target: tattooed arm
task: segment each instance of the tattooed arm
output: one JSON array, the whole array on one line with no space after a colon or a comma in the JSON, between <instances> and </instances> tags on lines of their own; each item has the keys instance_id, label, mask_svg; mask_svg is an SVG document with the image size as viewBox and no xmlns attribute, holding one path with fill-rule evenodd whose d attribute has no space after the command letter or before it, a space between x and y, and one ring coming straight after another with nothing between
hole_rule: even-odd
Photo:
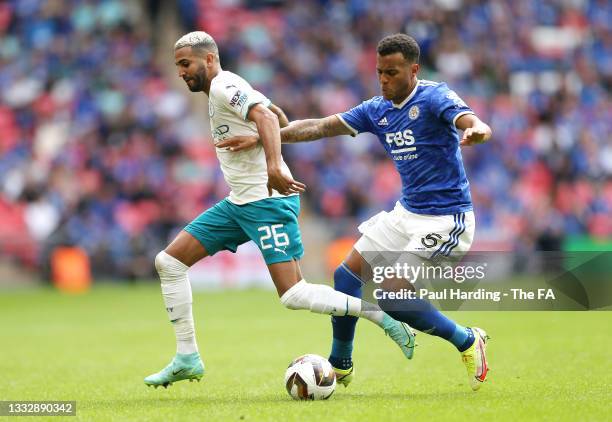
<instances>
[{"instance_id":1,"label":"tattooed arm","mask_svg":"<svg viewBox=\"0 0 612 422\"><path fill-rule=\"evenodd\" d=\"M281 108L274 104L270 104L268 108L275 114L277 115L279 122L280 129L285 127L288 126L289 122L288 118L284 112Z\"/></svg>"},{"instance_id":2,"label":"tattooed arm","mask_svg":"<svg viewBox=\"0 0 612 422\"><path fill-rule=\"evenodd\" d=\"M310 119L294 121L287 126L281 129L281 143L293 143L311 141L323 138L344 135L349 135L353 133L335 114L321 119ZM229 138L217 143L215 147L222 148L227 148L231 151L239 151L248 149L253 147L260 141L259 137L253 136L238 136Z\"/></svg>"},{"instance_id":3,"label":"tattooed arm","mask_svg":"<svg viewBox=\"0 0 612 422\"><path fill-rule=\"evenodd\" d=\"M282 143L289 143L306 142L328 137L353 134L352 132L335 114L321 119L310 119L294 121L281 130L281 139Z\"/></svg>"}]
</instances>

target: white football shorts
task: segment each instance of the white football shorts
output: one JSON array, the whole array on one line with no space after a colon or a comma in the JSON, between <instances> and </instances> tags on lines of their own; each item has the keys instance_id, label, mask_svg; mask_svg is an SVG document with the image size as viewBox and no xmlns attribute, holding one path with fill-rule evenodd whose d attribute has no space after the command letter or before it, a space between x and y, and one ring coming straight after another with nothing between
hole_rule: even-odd
<instances>
[{"instance_id":1,"label":"white football shorts","mask_svg":"<svg viewBox=\"0 0 612 422\"><path fill-rule=\"evenodd\" d=\"M353 247L369 262L368 256L375 252L382 253L408 253L416 255L423 259L452 260L462 256L469 251L473 241L475 229L475 219L473 211L448 215L424 215L410 212L397 202L395 208L390 212L382 211L361 224L358 228L362 235Z\"/></svg>"}]
</instances>

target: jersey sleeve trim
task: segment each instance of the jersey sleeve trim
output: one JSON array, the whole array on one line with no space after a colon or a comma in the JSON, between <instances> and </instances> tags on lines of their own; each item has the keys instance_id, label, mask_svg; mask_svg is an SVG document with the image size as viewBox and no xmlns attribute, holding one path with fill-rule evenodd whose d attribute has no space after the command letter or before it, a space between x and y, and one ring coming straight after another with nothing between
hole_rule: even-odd
<instances>
[{"instance_id":1,"label":"jersey sleeve trim","mask_svg":"<svg viewBox=\"0 0 612 422\"><path fill-rule=\"evenodd\" d=\"M243 116L242 116L245 121L248 121L248 115L250 111L255 105L260 104L267 108L270 106L271 102L272 101L267 98L259 100L256 100L248 104L248 106L243 108L245 111Z\"/></svg>"},{"instance_id":2,"label":"jersey sleeve trim","mask_svg":"<svg viewBox=\"0 0 612 422\"><path fill-rule=\"evenodd\" d=\"M337 116L341 123L343 123L351 132L351 136L356 136L359 132L347 123L343 117L339 114L334 115Z\"/></svg>"},{"instance_id":3,"label":"jersey sleeve trim","mask_svg":"<svg viewBox=\"0 0 612 422\"><path fill-rule=\"evenodd\" d=\"M453 120L452 125L456 127L456 122L458 119L460 117L464 115L470 114L474 115L475 113L472 111L463 111L459 113L453 118Z\"/></svg>"}]
</instances>

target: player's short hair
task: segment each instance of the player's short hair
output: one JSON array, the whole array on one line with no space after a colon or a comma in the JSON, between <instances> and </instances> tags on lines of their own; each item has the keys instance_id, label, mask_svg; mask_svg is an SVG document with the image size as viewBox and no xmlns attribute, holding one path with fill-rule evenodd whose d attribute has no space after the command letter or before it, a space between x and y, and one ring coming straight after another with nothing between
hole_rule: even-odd
<instances>
[{"instance_id":1,"label":"player's short hair","mask_svg":"<svg viewBox=\"0 0 612 422\"><path fill-rule=\"evenodd\" d=\"M411 63L419 63L420 48L415 39L405 34L399 33L397 34L387 36L378 43L377 52L380 56L384 56L396 53L401 53L405 59Z\"/></svg>"},{"instance_id":2,"label":"player's short hair","mask_svg":"<svg viewBox=\"0 0 612 422\"><path fill-rule=\"evenodd\" d=\"M184 35L175 43L174 48L176 50L186 47L190 47L201 52L210 52L214 53L218 56L218 49L217 45L212 36L207 33L203 31L194 31Z\"/></svg>"}]
</instances>

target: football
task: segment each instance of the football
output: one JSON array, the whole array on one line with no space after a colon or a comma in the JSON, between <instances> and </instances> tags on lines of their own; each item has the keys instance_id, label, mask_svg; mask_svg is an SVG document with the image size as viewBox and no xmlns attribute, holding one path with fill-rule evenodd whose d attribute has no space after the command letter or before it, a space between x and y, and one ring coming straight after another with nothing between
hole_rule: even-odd
<instances>
[{"instance_id":1,"label":"football","mask_svg":"<svg viewBox=\"0 0 612 422\"><path fill-rule=\"evenodd\" d=\"M307 354L297 358L291 362L286 371L285 376L285 386L290 396L296 400L324 400L329 398L335 390L336 384L336 375L331 365L328 360L318 355L312 354Z\"/></svg>"}]
</instances>

